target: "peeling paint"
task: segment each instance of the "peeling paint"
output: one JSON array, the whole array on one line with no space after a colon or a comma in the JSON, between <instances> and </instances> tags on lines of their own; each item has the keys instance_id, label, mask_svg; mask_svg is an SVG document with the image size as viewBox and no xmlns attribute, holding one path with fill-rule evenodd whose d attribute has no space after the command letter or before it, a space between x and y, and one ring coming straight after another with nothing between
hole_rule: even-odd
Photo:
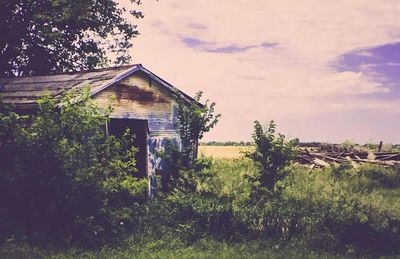
<instances>
[{"instance_id":1,"label":"peeling paint","mask_svg":"<svg viewBox=\"0 0 400 259\"><path fill-rule=\"evenodd\" d=\"M110 117L113 118L136 119L146 120L148 122L149 132L147 139L147 172L149 183L149 195L153 196L157 184L155 175L161 173L167 169L165 161L158 154L165 150L167 144L171 141L176 147L181 148L178 124L178 105L172 94L161 89L158 81L151 81L151 84L146 76L139 74L135 74L122 81L117 85L109 87L98 94L93 100L101 105L105 105L110 104L110 97L114 96L116 100L111 103L113 110Z\"/></svg>"},{"instance_id":2,"label":"peeling paint","mask_svg":"<svg viewBox=\"0 0 400 259\"><path fill-rule=\"evenodd\" d=\"M124 84L120 84L114 87L116 88L114 89L116 96L117 101L121 101L121 99L129 100L138 102L142 104L143 105L153 105L156 103L170 103L170 101L166 98L154 91L150 91L146 89L140 88L139 86L135 85Z\"/></svg>"},{"instance_id":3,"label":"peeling paint","mask_svg":"<svg viewBox=\"0 0 400 259\"><path fill-rule=\"evenodd\" d=\"M156 190L157 183L156 180L156 174L161 173L166 170L167 170L165 161L157 154L160 152L165 151L166 146L170 141L175 146L181 149L181 143L179 135L175 134L167 135L162 135L149 137L147 142L148 150L148 168L149 190L149 196L152 196Z\"/></svg>"}]
</instances>

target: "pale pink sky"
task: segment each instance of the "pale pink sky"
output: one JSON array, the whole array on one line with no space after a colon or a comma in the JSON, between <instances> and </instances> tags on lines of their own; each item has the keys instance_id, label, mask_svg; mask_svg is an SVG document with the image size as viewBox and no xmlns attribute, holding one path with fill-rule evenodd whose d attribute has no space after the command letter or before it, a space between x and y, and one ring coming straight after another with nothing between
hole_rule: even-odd
<instances>
[{"instance_id":1,"label":"pale pink sky","mask_svg":"<svg viewBox=\"0 0 400 259\"><path fill-rule=\"evenodd\" d=\"M214 130L206 135L204 140L232 140L237 141L250 139L254 120L258 120L265 124L273 118L277 123L279 131L291 138L298 137L303 141L317 141L340 142L347 140L362 142L383 140L392 143L400 143L400 2L396 0L341 0L329 1L303 0L299 1L283 0L231 0L227 1L203 0L145 0L141 7L146 17L137 23L141 35L134 40L133 63L140 63L180 89L192 95L199 90L204 91L205 97L217 103L216 110L222 114L221 120Z\"/></svg>"}]
</instances>

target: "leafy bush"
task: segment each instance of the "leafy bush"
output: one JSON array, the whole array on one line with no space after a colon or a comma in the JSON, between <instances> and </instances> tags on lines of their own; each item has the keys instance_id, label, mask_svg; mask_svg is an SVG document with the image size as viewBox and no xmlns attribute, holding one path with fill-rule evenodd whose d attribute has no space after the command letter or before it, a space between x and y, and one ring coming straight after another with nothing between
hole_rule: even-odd
<instances>
[{"instance_id":1,"label":"leafy bush","mask_svg":"<svg viewBox=\"0 0 400 259\"><path fill-rule=\"evenodd\" d=\"M191 105L189 106L183 102L179 102L178 118L179 122L179 132L181 140L183 165L184 167L188 167L194 162L197 157L198 151L198 143L203 137L204 133L209 132L217 123L222 114L215 114L215 103L213 102L209 104L209 100L206 100L205 105ZM201 99L203 93L200 91L195 94L194 100L199 103Z\"/></svg>"},{"instance_id":2,"label":"leafy bush","mask_svg":"<svg viewBox=\"0 0 400 259\"><path fill-rule=\"evenodd\" d=\"M197 186L208 178L214 176L207 170L211 165L211 160L206 158L196 159L188 165L187 160L187 155L184 151L182 152L172 141L168 141L165 146L165 150L158 152L158 156L163 160L163 169L158 175L161 186L161 190L165 193L176 190L183 190L193 192L197 190Z\"/></svg>"},{"instance_id":3,"label":"leafy bush","mask_svg":"<svg viewBox=\"0 0 400 259\"><path fill-rule=\"evenodd\" d=\"M165 147L165 150L158 153L159 157L161 157L164 163L164 168L159 174L162 190L166 192L179 188L192 191L196 190L197 180L208 176L202 173L204 169L210 166L209 160L201 159L197 159L198 151L198 141L203 138L204 133L209 132L217 123L221 115L215 114L215 103L210 104L208 99L204 105L199 103L202 96L201 91L196 94L194 100L199 104L189 105L183 102L179 101L178 119L179 123L180 147L175 143L169 141Z\"/></svg>"},{"instance_id":4,"label":"leafy bush","mask_svg":"<svg viewBox=\"0 0 400 259\"><path fill-rule=\"evenodd\" d=\"M120 238L126 229L135 228L134 224L124 223L134 215L139 202L145 199L146 180L135 178L136 164L134 157L136 149L133 145L132 137L128 132L120 139L106 135L101 129L108 119L106 111L101 111L90 101L88 91L81 95L81 100L76 102L77 96L71 95L65 96L62 101L63 105L59 109L52 100L46 97L40 100L40 111L34 115L19 115L2 107L0 115L0 156L2 160L0 170L0 234L2 239L7 238L23 239L42 244L49 242L69 242L90 245L114 241Z\"/></svg>"},{"instance_id":5,"label":"leafy bush","mask_svg":"<svg viewBox=\"0 0 400 259\"><path fill-rule=\"evenodd\" d=\"M282 170L295 156L295 148L299 142L297 139L289 141L285 141L285 136L281 134L275 134L276 125L273 120L270 123L268 129L264 130L260 123L257 120L255 123L253 137L255 143L256 149L255 151L247 154L247 156L260 166L261 170L259 176L254 179L259 182L261 187L266 187L269 191L273 190L275 183L284 177L284 171Z\"/></svg>"}]
</instances>

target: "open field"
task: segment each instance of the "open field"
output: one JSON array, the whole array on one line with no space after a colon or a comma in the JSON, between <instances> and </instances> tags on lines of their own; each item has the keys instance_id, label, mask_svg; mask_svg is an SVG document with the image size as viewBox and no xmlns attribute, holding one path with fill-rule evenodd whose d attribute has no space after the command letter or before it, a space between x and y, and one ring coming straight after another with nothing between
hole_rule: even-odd
<instances>
[{"instance_id":1,"label":"open field","mask_svg":"<svg viewBox=\"0 0 400 259\"><path fill-rule=\"evenodd\" d=\"M222 158L238 158L243 156L245 151L251 151L255 148L252 146L199 146L199 151L200 155L203 155L207 157Z\"/></svg>"}]
</instances>

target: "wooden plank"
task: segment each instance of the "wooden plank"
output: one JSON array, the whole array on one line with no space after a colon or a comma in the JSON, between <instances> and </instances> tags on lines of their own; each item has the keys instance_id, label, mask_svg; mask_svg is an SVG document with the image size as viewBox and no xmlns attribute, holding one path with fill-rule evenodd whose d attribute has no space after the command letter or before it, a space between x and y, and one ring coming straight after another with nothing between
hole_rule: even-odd
<instances>
[{"instance_id":1,"label":"wooden plank","mask_svg":"<svg viewBox=\"0 0 400 259\"><path fill-rule=\"evenodd\" d=\"M397 161L384 161L376 160L360 159L356 159L355 161L359 162L375 164L384 165L388 165L393 166L395 165Z\"/></svg>"},{"instance_id":2,"label":"wooden plank","mask_svg":"<svg viewBox=\"0 0 400 259\"><path fill-rule=\"evenodd\" d=\"M72 81L53 82L41 83L18 84L17 85L11 84L5 85L3 91L1 92L10 92L31 91L39 91L50 90L67 89L71 88L75 85L80 83L84 81L85 80L76 80Z\"/></svg>"},{"instance_id":3,"label":"wooden plank","mask_svg":"<svg viewBox=\"0 0 400 259\"><path fill-rule=\"evenodd\" d=\"M1 84L3 87L3 91L9 92L14 91L28 91L48 89L61 89L70 88L85 81L96 82L100 85L116 76L122 69L116 69L108 71L80 72L73 74L68 74L45 76L26 77L7 79L3 79Z\"/></svg>"},{"instance_id":4,"label":"wooden plank","mask_svg":"<svg viewBox=\"0 0 400 259\"><path fill-rule=\"evenodd\" d=\"M380 158L379 160L395 160L400 159L400 153L398 153L396 154L388 155ZM393 159L396 158L398 159Z\"/></svg>"},{"instance_id":5,"label":"wooden plank","mask_svg":"<svg viewBox=\"0 0 400 259\"><path fill-rule=\"evenodd\" d=\"M116 70L102 71L82 72L78 72L70 74L63 74L44 76L21 77L11 78L3 83L7 85L13 84L11 85L26 84L35 84L58 83L76 81L82 81L95 78L107 77L108 78L113 77L121 71L121 69L114 69ZM123 70L127 68L123 68Z\"/></svg>"},{"instance_id":6,"label":"wooden plank","mask_svg":"<svg viewBox=\"0 0 400 259\"><path fill-rule=\"evenodd\" d=\"M329 167L330 165L326 162L318 158L314 158L313 162L317 165L320 166L325 167Z\"/></svg>"},{"instance_id":7,"label":"wooden plank","mask_svg":"<svg viewBox=\"0 0 400 259\"><path fill-rule=\"evenodd\" d=\"M360 166L349 156L344 157L350 162L353 168L357 168Z\"/></svg>"},{"instance_id":8,"label":"wooden plank","mask_svg":"<svg viewBox=\"0 0 400 259\"><path fill-rule=\"evenodd\" d=\"M4 98L38 98L44 96L45 94L54 95L61 93L64 90L55 89L54 90L38 91L25 91L7 92L1 93Z\"/></svg>"},{"instance_id":9,"label":"wooden plank","mask_svg":"<svg viewBox=\"0 0 400 259\"><path fill-rule=\"evenodd\" d=\"M327 156L325 156L325 158L333 162L337 162L341 163L342 162L346 162L347 160L341 157L337 157L335 158Z\"/></svg>"}]
</instances>

